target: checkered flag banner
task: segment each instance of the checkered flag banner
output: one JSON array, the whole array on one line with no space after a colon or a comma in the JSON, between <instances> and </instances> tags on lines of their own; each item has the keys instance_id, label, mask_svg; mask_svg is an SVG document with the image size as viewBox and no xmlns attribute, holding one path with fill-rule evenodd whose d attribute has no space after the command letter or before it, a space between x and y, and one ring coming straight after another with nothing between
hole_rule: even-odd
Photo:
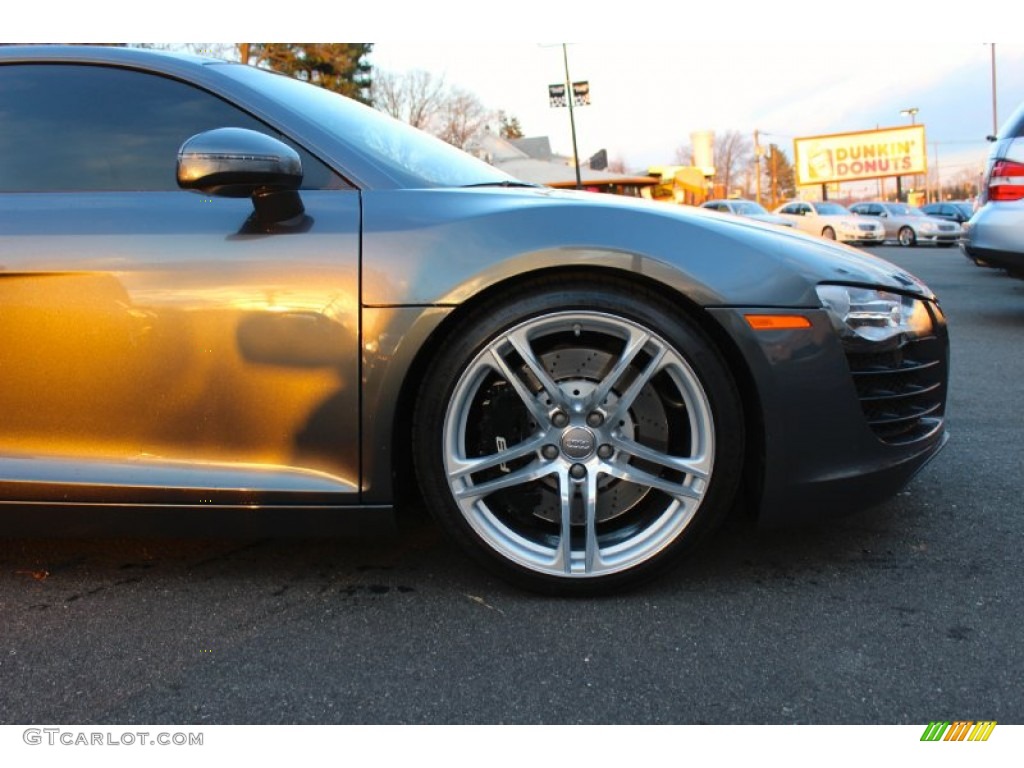
<instances>
[{"instance_id":1,"label":"checkered flag banner","mask_svg":"<svg viewBox=\"0 0 1024 768\"><path fill-rule=\"evenodd\" d=\"M567 107L566 92L566 88L564 84L551 84L549 87L549 105L553 108L562 108Z\"/></svg>"},{"instance_id":2,"label":"checkered flag banner","mask_svg":"<svg viewBox=\"0 0 1024 768\"><path fill-rule=\"evenodd\" d=\"M590 105L590 90L588 81L572 82L573 105L578 107ZM565 84L552 84L548 86L549 92L549 105L553 108L563 108L568 106Z\"/></svg>"},{"instance_id":3,"label":"checkered flag banner","mask_svg":"<svg viewBox=\"0 0 1024 768\"><path fill-rule=\"evenodd\" d=\"M590 90L588 81L581 81L572 83L573 93L573 104L578 107L590 105Z\"/></svg>"}]
</instances>

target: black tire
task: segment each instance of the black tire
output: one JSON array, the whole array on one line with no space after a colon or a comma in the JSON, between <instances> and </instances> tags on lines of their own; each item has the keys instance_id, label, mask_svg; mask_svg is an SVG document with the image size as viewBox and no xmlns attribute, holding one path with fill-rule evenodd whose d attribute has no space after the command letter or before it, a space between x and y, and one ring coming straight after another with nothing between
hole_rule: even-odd
<instances>
[{"instance_id":1,"label":"black tire","mask_svg":"<svg viewBox=\"0 0 1024 768\"><path fill-rule=\"evenodd\" d=\"M911 247L915 246L917 241L916 234L912 228L904 226L898 231L898 242L903 247Z\"/></svg>"},{"instance_id":2,"label":"black tire","mask_svg":"<svg viewBox=\"0 0 1024 768\"><path fill-rule=\"evenodd\" d=\"M836 240L836 235L835 230L831 227L825 227L822 231L822 236L826 239L832 240Z\"/></svg>"},{"instance_id":3,"label":"black tire","mask_svg":"<svg viewBox=\"0 0 1024 768\"><path fill-rule=\"evenodd\" d=\"M665 570L721 520L733 502L742 468L744 437L742 406L735 382L712 342L691 319L658 294L611 279L558 277L529 283L467 314L452 330L427 371L415 409L412 455L427 505L446 532L474 559L506 580L532 590L563 595L597 594L634 585Z\"/></svg>"}]
</instances>

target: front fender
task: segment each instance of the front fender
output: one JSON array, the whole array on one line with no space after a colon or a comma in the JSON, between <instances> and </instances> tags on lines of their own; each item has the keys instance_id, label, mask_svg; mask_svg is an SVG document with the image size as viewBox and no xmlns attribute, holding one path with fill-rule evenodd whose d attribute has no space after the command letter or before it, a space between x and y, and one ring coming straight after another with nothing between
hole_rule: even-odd
<instances>
[{"instance_id":1,"label":"front fender","mask_svg":"<svg viewBox=\"0 0 1024 768\"><path fill-rule=\"evenodd\" d=\"M542 189L530 190L395 190L368 192L363 196L363 302L365 306L458 305L485 289L511 277L553 267L588 266L618 269L643 275L677 290L703 306L763 303L765 294L775 297L780 305L818 306L814 283L776 240L781 237L802 246L800 240L766 225L726 222L664 203L603 201L604 196Z\"/></svg>"}]
</instances>

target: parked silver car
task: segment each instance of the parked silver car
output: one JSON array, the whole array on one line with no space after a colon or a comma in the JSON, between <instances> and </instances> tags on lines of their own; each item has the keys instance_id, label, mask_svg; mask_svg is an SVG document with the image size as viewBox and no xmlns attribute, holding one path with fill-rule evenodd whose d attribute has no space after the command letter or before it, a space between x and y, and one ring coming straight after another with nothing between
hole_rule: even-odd
<instances>
[{"instance_id":1,"label":"parked silver car","mask_svg":"<svg viewBox=\"0 0 1024 768\"><path fill-rule=\"evenodd\" d=\"M989 156L979 199L980 206L970 220L963 225L963 234L960 243L962 251L978 264L1006 269L1012 276L1024 278L1024 104L1021 104L1011 117L1001 128Z\"/></svg>"},{"instance_id":2,"label":"parked silver car","mask_svg":"<svg viewBox=\"0 0 1024 768\"><path fill-rule=\"evenodd\" d=\"M795 227L795 223L790 219L770 213L762 206L756 202L744 199L717 199L707 201L700 206L702 208L735 215L766 223L789 227Z\"/></svg>"},{"instance_id":3,"label":"parked silver car","mask_svg":"<svg viewBox=\"0 0 1024 768\"><path fill-rule=\"evenodd\" d=\"M874 217L884 225L886 239L896 239L901 246L908 247L923 243L930 243L949 248L958 242L960 235L960 225L954 222L929 216L916 207L901 203L883 202L861 202L850 206L850 211L859 216Z\"/></svg>"}]
</instances>

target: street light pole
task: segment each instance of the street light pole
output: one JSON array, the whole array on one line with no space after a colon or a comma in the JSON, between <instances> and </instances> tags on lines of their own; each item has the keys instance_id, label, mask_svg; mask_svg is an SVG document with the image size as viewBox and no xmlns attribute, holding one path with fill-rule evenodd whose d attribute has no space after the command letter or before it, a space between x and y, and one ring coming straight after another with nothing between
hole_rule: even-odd
<instances>
[{"instance_id":1,"label":"street light pole","mask_svg":"<svg viewBox=\"0 0 1024 768\"><path fill-rule=\"evenodd\" d=\"M911 125L916 125L916 116L919 110L916 106L899 111L901 116L909 116L911 119ZM902 176L897 175L896 179L897 183L897 201L902 203Z\"/></svg>"},{"instance_id":2,"label":"street light pole","mask_svg":"<svg viewBox=\"0 0 1024 768\"><path fill-rule=\"evenodd\" d=\"M761 205L761 148L759 142L759 132L756 128L754 131L754 143L756 174L755 178L756 194L756 202Z\"/></svg>"},{"instance_id":3,"label":"street light pole","mask_svg":"<svg viewBox=\"0 0 1024 768\"><path fill-rule=\"evenodd\" d=\"M997 108L996 70L996 44L991 42L991 75L992 97L992 117L993 125L992 136L995 137L998 133Z\"/></svg>"},{"instance_id":4,"label":"street light pole","mask_svg":"<svg viewBox=\"0 0 1024 768\"><path fill-rule=\"evenodd\" d=\"M571 127L576 181L576 190L582 189L579 156L577 146L577 141L573 107L574 95L569 70L567 55L567 47L565 43L562 43L564 66L565 70L566 90Z\"/></svg>"}]
</instances>

